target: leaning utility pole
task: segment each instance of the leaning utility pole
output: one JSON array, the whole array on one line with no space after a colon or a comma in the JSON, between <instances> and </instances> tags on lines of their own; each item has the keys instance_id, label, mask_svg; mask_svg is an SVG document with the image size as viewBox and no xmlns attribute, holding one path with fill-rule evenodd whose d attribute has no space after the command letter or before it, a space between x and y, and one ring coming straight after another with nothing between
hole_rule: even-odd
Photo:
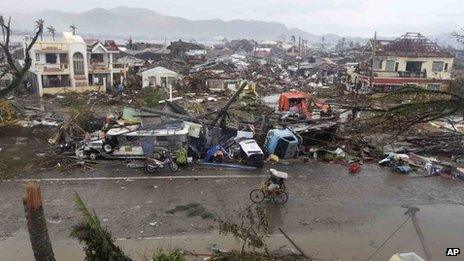
<instances>
[{"instance_id":1,"label":"leaning utility pole","mask_svg":"<svg viewBox=\"0 0 464 261\"><path fill-rule=\"evenodd\" d=\"M410 216L411 219L414 227L419 238L424 252L426 256L426 260L428 261L432 261L431 256L426 246L426 242L422 230L419 225L417 221L417 219L415 215L420 209L416 207L409 207L405 214Z\"/></svg>"},{"instance_id":2,"label":"leaning utility pole","mask_svg":"<svg viewBox=\"0 0 464 261\"><path fill-rule=\"evenodd\" d=\"M373 85L374 69L375 54L376 50L376 46L377 32L375 31L373 42L371 44L372 51L371 60L370 80L369 81L370 88L371 90L373 89Z\"/></svg>"}]
</instances>

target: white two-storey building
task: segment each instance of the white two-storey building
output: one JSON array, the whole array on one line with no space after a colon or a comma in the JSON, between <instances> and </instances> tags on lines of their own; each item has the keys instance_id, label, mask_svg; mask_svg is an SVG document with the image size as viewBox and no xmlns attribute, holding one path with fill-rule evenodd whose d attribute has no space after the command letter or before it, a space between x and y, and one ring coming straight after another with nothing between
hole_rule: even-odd
<instances>
[{"instance_id":1,"label":"white two-storey building","mask_svg":"<svg viewBox=\"0 0 464 261\"><path fill-rule=\"evenodd\" d=\"M88 44L79 35L74 35L70 32L63 32L61 38L56 40L38 40L30 50L30 56L33 59L28 79L36 92L40 97L46 94L53 94L69 92L75 92L98 91L105 92L115 84L119 84L123 80L126 71L125 66L114 63L113 53L120 53L113 41L108 41L108 47L98 41L93 44ZM30 41L30 37L25 37L25 45Z\"/></svg>"}]
</instances>

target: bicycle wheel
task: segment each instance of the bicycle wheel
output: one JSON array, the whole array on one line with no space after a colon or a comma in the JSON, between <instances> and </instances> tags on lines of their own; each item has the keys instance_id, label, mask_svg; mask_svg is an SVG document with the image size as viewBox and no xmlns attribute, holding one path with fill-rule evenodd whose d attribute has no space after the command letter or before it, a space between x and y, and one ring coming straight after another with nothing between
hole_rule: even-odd
<instances>
[{"instance_id":1,"label":"bicycle wheel","mask_svg":"<svg viewBox=\"0 0 464 261\"><path fill-rule=\"evenodd\" d=\"M274 194L272 198L275 204L283 205L284 204L288 201L288 195L285 191L281 191L275 194Z\"/></svg>"},{"instance_id":2,"label":"bicycle wheel","mask_svg":"<svg viewBox=\"0 0 464 261\"><path fill-rule=\"evenodd\" d=\"M250 196L251 201L253 201L255 203L261 203L265 198L264 192L259 189L255 189L251 191L249 196Z\"/></svg>"}]
</instances>

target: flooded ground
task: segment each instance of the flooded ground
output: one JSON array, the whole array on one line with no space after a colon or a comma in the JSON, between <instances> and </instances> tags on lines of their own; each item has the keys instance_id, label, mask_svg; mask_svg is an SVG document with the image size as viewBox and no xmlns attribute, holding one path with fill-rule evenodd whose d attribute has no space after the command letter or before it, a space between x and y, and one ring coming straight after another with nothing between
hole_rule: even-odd
<instances>
[{"instance_id":1,"label":"flooded ground","mask_svg":"<svg viewBox=\"0 0 464 261\"><path fill-rule=\"evenodd\" d=\"M54 172L25 175L31 177L39 178L44 198L49 231L59 260L82 260L82 251L78 243L69 238L71 226L79 220L72 200L74 191L79 193L90 208L94 209L122 247L136 260L142 260L144 255L161 246L172 248L176 247L200 253L209 253L208 246L215 243L222 249L237 247L237 241L218 236L216 222L198 217L188 217L181 212L168 215L167 211L181 205L197 203L216 216L231 217L236 211L250 203L248 193L262 182L269 167L289 172L290 176L287 182L290 196L289 202L284 207L264 204L271 222L272 233L269 242L271 249L287 248L295 250L280 233L278 227L283 228L307 254L322 260L364 260L406 219L404 205L413 205L420 208L417 217L427 241L427 245L435 260L441 260L446 247L459 247L459 242L464 242L464 222L461 217L464 213L464 191L462 183L437 177L425 178L414 178L390 172L375 165L364 165L360 175L349 175L345 166L314 162L304 163L295 161L290 164L274 164L258 171L246 171L193 168L185 168L173 177L169 171L162 171L155 176L147 176L138 170L127 168L121 164L99 166L97 172L65 174ZM7 260L27 260L32 258L21 199L24 192L23 179L17 179L0 182L1 213L0 228L1 235L0 251ZM424 257L420 242L410 221L382 249L373 260L384 260L398 252L415 252Z\"/></svg>"}]
</instances>

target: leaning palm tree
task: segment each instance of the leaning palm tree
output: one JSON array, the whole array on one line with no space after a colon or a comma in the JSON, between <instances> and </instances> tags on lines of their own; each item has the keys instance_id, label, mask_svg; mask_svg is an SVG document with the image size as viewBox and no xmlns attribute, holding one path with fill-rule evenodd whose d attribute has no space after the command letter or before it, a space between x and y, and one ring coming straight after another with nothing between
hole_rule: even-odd
<instances>
[{"instance_id":1,"label":"leaning palm tree","mask_svg":"<svg viewBox=\"0 0 464 261\"><path fill-rule=\"evenodd\" d=\"M30 182L26 184L26 193L23 198L23 203L26 215L27 225L29 233L32 249L36 260L55 261L55 258L47 228L47 224L44 213L41 192L39 186L34 182Z\"/></svg>"},{"instance_id":2,"label":"leaning palm tree","mask_svg":"<svg viewBox=\"0 0 464 261\"><path fill-rule=\"evenodd\" d=\"M48 34L49 33L50 33L52 37L53 41L55 41L55 37L56 29L52 26L51 26L47 27Z\"/></svg>"},{"instance_id":3,"label":"leaning palm tree","mask_svg":"<svg viewBox=\"0 0 464 261\"><path fill-rule=\"evenodd\" d=\"M70 27L72 31L74 36L76 33L77 28L74 24L70 26Z\"/></svg>"},{"instance_id":4,"label":"leaning palm tree","mask_svg":"<svg viewBox=\"0 0 464 261\"><path fill-rule=\"evenodd\" d=\"M36 22L36 28L38 32L39 30L40 34L41 42L43 39L43 31L44 23L44 19L38 19Z\"/></svg>"}]
</instances>

